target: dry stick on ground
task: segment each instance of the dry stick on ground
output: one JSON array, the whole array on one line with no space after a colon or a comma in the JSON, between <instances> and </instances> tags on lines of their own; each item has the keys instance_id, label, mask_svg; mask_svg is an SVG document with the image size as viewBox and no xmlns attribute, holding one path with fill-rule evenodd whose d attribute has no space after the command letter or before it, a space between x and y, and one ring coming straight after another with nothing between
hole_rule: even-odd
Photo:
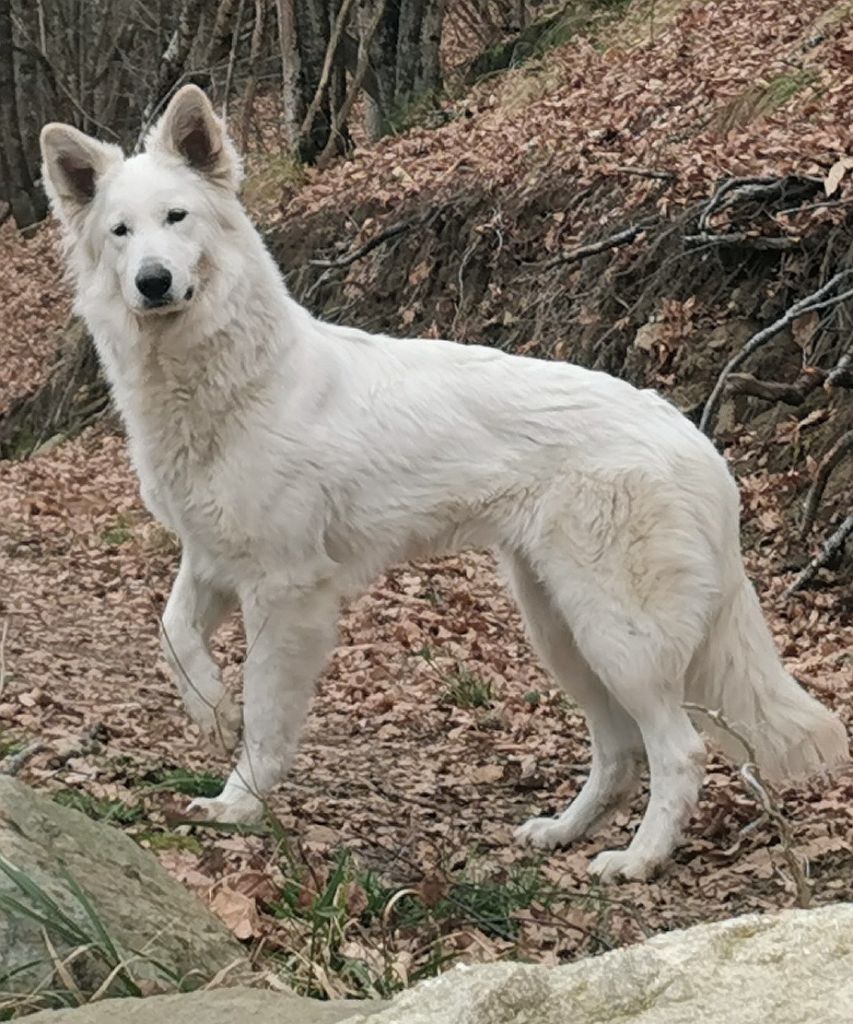
<instances>
[{"instance_id":1,"label":"dry stick on ground","mask_svg":"<svg viewBox=\"0 0 853 1024\"><path fill-rule=\"evenodd\" d=\"M827 565L838 552L842 550L846 542L853 534L853 513L851 513L827 539L822 542L820 552L814 556L806 567L785 592L784 596L787 598L803 588L814 578L819 570Z\"/></svg>"},{"instance_id":2,"label":"dry stick on ground","mask_svg":"<svg viewBox=\"0 0 853 1024\"><path fill-rule=\"evenodd\" d=\"M776 236L765 236L750 234L746 232L726 232L722 233L705 232L698 234L685 236L684 241L689 244L696 245L731 245L746 246L758 250L788 251L801 246L801 239L796 237Z\"/></svg>"},{"instance_id":3,"label":"dry stick on ground","mask_svg":"<svg viewBox=\"0 0 853 1024\"><path fill-rule=\"evenodd\" d=\"M346 268L385 242L409 230L416 223L414 218L398 222L389 226L355 250L342 257L333 260L323 259L312 259L308 261L309 265L329 269Z\"/></svg>"},{"instance_id":4,"label":"dry stick on ground","mask_svg":"<svg viewBox=\"0 0 853 1024\"><path fill-rule=\"evenodd\" d=\"M717 188L705 207L699 219L698 228L703 234L708 231L710 219L713 215L743 199L770 200L784 197L791 191L800 190L814 194L824 185L822 179L816 177L791 175L783 178L775 177L732 178L725 181Z\"/></svg>"},{"instance_id":5,"label":"dry stick on ground","mask_svg":"<svg viewBox=\"0 0 853 1024\"><path fill-rule=\"evenodd\" d=\"M699 424L701 430L708 435L712 434L717 411L730 376L740 366L757 350L776 336L796 318L806 313L835 305L853 296L853 289L849 289L836 295L830 295L842 281L849 278L853 270L847 269L837 273L821 287L792 306L772 324L753 335L734 357L723 368L705 405Z\"/></svg>"},{"instance_id":6,"label":"dry stick on ground","mask_svg":"<svg viewBox=\"0 0 853 1024\"><path fill-rule=\"evenodd\" d=\"M704 715L720 729L738 741L748 757L739 769L739 774L756 798L766 818L774 827L795 886L797 907L808 909L812 902L812 891L803 866L795 851L792 831L778 803L778 798L772 789L763 779L759 770L754 749L746 737L731 725L719 710L712 710L700 704L686 703L682 706L688 711Z\"/></svg>"},{"instance_id":7,"label":"dry stick on ground","mask_svg":"<svg viewBox=\"0 0 853 1024\"><path fill-rule=\"evenodd\" d=\"M824 457L821 462L805 502L803 517L800 533L800 537L805 537L812 529L820 502L831 474L837 466L848 453L853 452L853 428L843 434Z\"/></svg>"},{"instance_id":8,"label":"dry stick on ground","mask_svg":"<svg viewBox=\"0 0 853 1024\"><path fill-rule=\"evenodd\" d=\"M19 773L29 760L45 749L45 744L37 739L26 746L16 753L5 758L0 764L0 775L16 776Z\"/></svg>"},{"instance_id":9,"label":"dry stick on ground","mask_svg":"<svg viewBox=\"0 0 853 1024\"><path fill-rule=\"evenodd\" d=\"M563 264L570 264L609 250L618 246L630 243L652 226L651 222L645 222L630 227L598 241L566 252L537 267L537 270L548 270Z\"/></svg>"},{"instance_id":10,"label":"dry stick on ground","mask_svg":"<svg viewBox=\"0 0 853 1024\"><path fill-rule=\"evenodd\" d=\"M764 381L748 373L732 373L729 378L729 393L734 394L742 394L763 399L770 402L781 402L788 405L800 406L811 393L816 390L825 379L823 372L814 367L804 371L794 382L772 381Z\"/></svg>"},{"instance_id":11,"label":"dry stick on ground","mask_svg":"<svg viewBox=\"0 0 853 1024\"><path fill-rule=\"evenodd\" d=\"M0 700L2 698L6 683L6 664L5 655L9 626L9 618L5 617L3 624L2 631L0 635Z\"/></svg>"},{"instance_id":12,"label":"dry stick on ground","mask_svg":"<svg viewBox=\"0 0 853 1024\"><path fill-rule=\"evenodd\" d=\"M672 171L641 167L629 166L618 166L613 169L619 173L629 175L669 181L674 180L678 177L676 173Z\"/></svg>"}]
</instances>

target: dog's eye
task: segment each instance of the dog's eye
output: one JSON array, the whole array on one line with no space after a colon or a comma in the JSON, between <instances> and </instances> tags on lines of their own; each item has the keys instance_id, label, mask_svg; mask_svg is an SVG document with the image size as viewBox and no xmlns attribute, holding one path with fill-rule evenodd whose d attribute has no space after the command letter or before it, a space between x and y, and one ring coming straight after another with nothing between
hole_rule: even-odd
<instances>
[{"instance_id":1,"label":"dog's eye","mask_svg":"<svg viewBox=\"0 0 853 1024\"><path fill-rule=\"evenodd\" d=\"M172 224L177 223L184 220L187 215L187 211L180 209L173 209L168 212L167 219L167 223Z\"/></svg>"},{"instance_id":2,"label":"dog's eye","mask_svg":"<svg viewBox=\"0 0 853 1024\"><path fill-rule=\"evenodd\" d=\"M112 233L116 236L122 237L128 234L128 228L125 223L121 223L112 228Z\"/></svg>"}]
</instances>

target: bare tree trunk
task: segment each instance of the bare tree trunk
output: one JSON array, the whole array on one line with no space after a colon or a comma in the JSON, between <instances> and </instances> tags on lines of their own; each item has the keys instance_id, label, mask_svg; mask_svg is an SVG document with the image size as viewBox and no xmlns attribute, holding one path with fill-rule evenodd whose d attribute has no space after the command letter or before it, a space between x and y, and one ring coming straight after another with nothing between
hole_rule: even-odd
<instances>
[{"instance_id":1,"label":"bare tree trunk","mask_svg":"<svg viewBox=\"0 0 853 1024\"><path fill-rule=\"evenodd\" d=\"M408 118L414 103L431 100L440 88L441 82L440 48L441 34L446 5L444 0L399 0L387 6L372 47L372 62L377 81L377 94L369 128L373 139L395 130Z\"/></svg>"},{"instance_id":2,"label":"bare tree trunk","mask_svg":"<svg viewBox=\"0 0 853 1024\"><path fill-rule=\"evenodd\" d=\"M28 164L18 111L18 92L16 78L17 63L14 54L11 0L0 0L0 145L2 152L0 163L0 198L8 202L17 227L21 229L27 228L44 218L46 211L46 201L40 189L36 187Z\"/></svg>"},{"instance_id":3,"label":"bare tree trunk","mask_svg":"<svg viewBox=\"0 0 853 1024\"><path fill-rule=\"evenodd\" d=\"M277 5L282 72L283 124L284 133L288 148L292 154L296 154L299 145L300 125L302 118L302 99L299 87L300 71L300 57L297 42L294 0L277 0Z\"/></svg>"}]
</instances>

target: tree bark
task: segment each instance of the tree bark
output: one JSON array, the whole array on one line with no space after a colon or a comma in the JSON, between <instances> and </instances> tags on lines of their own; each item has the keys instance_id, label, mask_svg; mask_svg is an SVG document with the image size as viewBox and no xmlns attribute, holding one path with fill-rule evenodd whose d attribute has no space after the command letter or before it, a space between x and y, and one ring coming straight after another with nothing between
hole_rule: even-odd
<instances>
[{"instance_id":1,"label":"tree bark","mask_svg":"<svg viewBox=\"0 0 853 1024\"><path fill-rule=\"evenodd\" d=\"M19 65L15 55L12 18L11 0L0 0L0 145L2 152L0 163L0 198L8 202L18 229L25 229L40 221L46 214L46 200L41 190L36 186L28 164L18 111L18 94L16 71Z\"/></svg>"}]
</instances>

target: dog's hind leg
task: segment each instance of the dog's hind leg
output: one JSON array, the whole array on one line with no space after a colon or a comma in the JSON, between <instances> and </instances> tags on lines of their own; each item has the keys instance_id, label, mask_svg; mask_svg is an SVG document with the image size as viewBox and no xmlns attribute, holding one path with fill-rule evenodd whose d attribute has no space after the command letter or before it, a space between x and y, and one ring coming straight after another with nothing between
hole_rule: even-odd
<instances>
[{"instance_id":1,"label":"dog's hind leg","mask_svg":"<svg viewBox=\"0 0 853 1024\"><path fill-rule=\"evenodd\" d=\"M185 553L163 615L160 635L161 649L172 670L174 679L187 711L200 728L206 741L225 752L232 752L239 737L240 714L238 705L222 684L220 668L211 654L209 640L216 628L236 605L236 597L220 590L199 578Z\"/></svg>"},{"instance_id":2,"label":"dog's hind leg","mask_svg":"<svg viewBox=\"0 0 853 1024\"><path fill-rule=\"evenodd\" d=\"M558 817L534 817L517 829L516 840L542 848L552 848L570 843L605 823L637 789L643 760L643 742L638 727L613 698L579 652L568 624L525 558L517 553L505 556L505 564L512 588L532 641L542 660L563 690L582 706L592 737L592 762L588 779L578 795Z\"/></svg>"},{"instance_id":3,"label":"dog's hind leg","mask_svg":"<svg viewBox=\"0 0 853 1024\"><path fill-rule=\"evenodd\" d=\"M295 755L301 730L307 715L316 680L335 641L339 601L337 593L323 587L271 600L257 593L243 603L248 650L244 673L243 739L240 757L221 794L213 799L197 799L189 806L200 810L211 820L231 823L250 822L261 816L266 795L286 776Z\"/></svg>"},{"instance_id":4,"label":"dog's hind leg","mask_svg":"<svg viewBox=\"0 0 853 1024\"><path fill-rule=\"evenodd\" d=\"M650 771L650 800L641 823L627 849L601 852L590 865L590 872L605 881L619 876L637 880L649 877L670 856L697 803L704 772L705 747L683 708L685 670L700 639L703 619L703 601L700 591L692 593L686 585L678 595L678 580L672 591L661 585L658 605L648 600L644 607L630 603L630 585L601 588L592 577L582 583L576 580L555 584L555 595L572 627L580 652L611 695L632 718L642 734Z\"/></svg>"}]
</instances>

